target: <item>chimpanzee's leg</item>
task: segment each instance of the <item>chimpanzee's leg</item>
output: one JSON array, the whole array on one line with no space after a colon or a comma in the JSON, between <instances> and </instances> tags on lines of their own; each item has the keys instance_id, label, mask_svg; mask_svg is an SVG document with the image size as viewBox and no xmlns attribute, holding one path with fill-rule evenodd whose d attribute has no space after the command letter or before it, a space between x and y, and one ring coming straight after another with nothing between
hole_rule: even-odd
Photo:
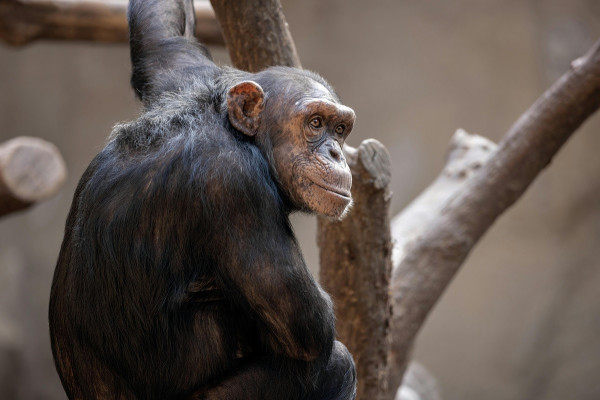
<instances>
[{"instance_id":1,"label":"chimpanzee's leg","mask_svg":"<svg viewBox=\"0 0 600 400\"><path fill-rule=\"evenodd\" d=\"M275 368L265 360L243 366L232 375L224 380L219 384L206 390L198 391L189 400L320 400L354 400L356 395L356 376L354 363L350 354L343 344L336 341L332 354L326 368L319 376L316 390L308 390L303 386L297 376L289 376L289 373L283 373L281 369Z\"/></svg>"}]
</instances>

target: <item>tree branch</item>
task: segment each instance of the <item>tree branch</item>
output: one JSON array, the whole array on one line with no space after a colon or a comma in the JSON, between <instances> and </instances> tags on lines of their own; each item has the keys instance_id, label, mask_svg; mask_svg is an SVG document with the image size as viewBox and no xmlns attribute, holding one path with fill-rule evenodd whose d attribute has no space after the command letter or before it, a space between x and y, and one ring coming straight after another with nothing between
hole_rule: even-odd
<instances>
[{"instance_id":1,"label":"tree branch","mask_svg":"<svg viewBox=\"0 0 600 400\"><path fill-rule=\"evenodd\" d=\"M392 286L394 313L392 321L393 355L391 387L397 387L410 356L410 351L416 335L431 310L473 247L495 220L501 214L517 200L570 136L600 105L600 40L585 56L573 62L571 69L538 99L515 123L490 157L473 177L465 180L463 185L454 191L437 216L418 237L409 244L405 244L393 273Z\"/></svg>"},{"instance_id":2,"label":"tree branch","mask_svg":"<svg viewBox=\"0 0 600 400\"><path fill-rule=\"evenodd\" d=\"M300 60L296 52L295 46L281 7L279 0L251 0L239 2L224 0L210 0L219 21L232 63L237 68L252 72L257 72L270 66L287 66L301 68Z\"/></svg>"},{"instance_id":3,"label":"tree branch","mask_svg":"<svg viewBox=\"0 0 600 400\"><path fill-rule=\"evenodd\" d=\"M318 244L320 249L321 283L331 295L336 305L337 329L339 338L348 348L355 359L358 379L357 398L378 400L386 392L388 355L390 350L390 324L391 310L389 298L389 288L391 272L391 240L389 228L389 218L391 167L390 157L385 147L373 138L361 143L357 150L346 146L345 152L353 177L352 196L356 204L341 222L318 217Z\"/></svg>"},{"instance_id":4,"label":"tree branch","mask_svg":"<svg viewBox=\"0 0 600 400\"><path fill-rule=\"evenodd\" d=\"M419 242L432 224L445 212L445 207L450 200L463 190L467 181L472 180L481 168L489 159L497 148L496 144L481 136L470 134L459 128L451 139L445 166L435 181L415 199L401 212L392 219L391 226L393 241L392 263L393 267L393 280L399 279L397 275L399 266L410 252L414 243ZM398 387L401 381L404 388L405 384L403 377L405 368L410 369L409 358L413 342L411 330L403 330L401 325L393 319L392 328L393 349L390 356L389 392L387 398L393 398L393 394L397 389L396 398L402 392ZM399 293L392 293L396 302ZM396 305L394 312L399 312Z\"/></svg>"},{"instance_id":5,"label":"tree branch","mask_svg":"<svg viewBox=\"0 0 600 400\"><path fill-rule=\"evenodd\" d=\"M69 40L82 40L109 43L127 43L129 38L126 17L127 0L0 0L0 38L9 44L18 46L27 44L40 39ZM196 35L204 44L224 45L221 33L212 8L206 2L196 2Z\"/></svg>"},{"instance_id":6,"label":"tree branch","mask_svg":"<svg viewBox=\"0 0 600 400\"><path fill-rule=\"evenodd\" d=\"M66 176L66 168L63 160L57 148L52 144L37 138L25 137L18 137L0 145L0 216L26 208L34 203L45 199L53 195L64 183Z\"/></svg>"},{"instance_id":7,"label":"tree branch","mask_svg":"<svg viewBox=\"0 0 600 400\"><path fill-rule=\"evenodd\" d=\"M497 145L486 138L468 133L459 128L452 137L449 147L445 166L434 182L406 207L392 219L391 226L392 235L394 243L392 257L392 262L395 271L406 256L412 243L420 239L423 234L433 222L440 217L447 203L463 189L467 180L472 179L481 168L489 159L493 152L497 149Z\"/></svg>"}]
</instances>

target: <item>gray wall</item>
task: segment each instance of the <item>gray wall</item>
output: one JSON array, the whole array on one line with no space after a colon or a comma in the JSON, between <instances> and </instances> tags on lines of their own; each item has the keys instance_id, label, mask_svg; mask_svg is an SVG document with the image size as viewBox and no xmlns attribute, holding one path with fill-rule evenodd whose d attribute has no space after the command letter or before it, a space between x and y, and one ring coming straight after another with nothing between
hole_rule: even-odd
<instances>
[{"instance_id":1,"label":"gray wall","mask_svg":"<svg viewBox=\"0 0 600 400\"><path fill-rule=\"evenodd\" d=\"M593 0L468 0L427 2L405 1L309 0L283 3L304 67L317 71L333 83L345 102L357 111L358 120L348 144L357 145L364 138L374 137L386 144L393 158L393 213L398 212L434 179L443 163L445 149L452 133L458 126L498 141L511 124L562 71L600 36L600 3ZM501 218L477 247L428 320L418 342L415 356L439 379L444 399L600 399L600 242L600 122L597 117L589 121L565 147L514 208ZM89 44L39 43L18 50L0 45L0 142L19 135L39 136L59 145L70 171L67 184L56 197L30 210L0 220L0 399L65 399L51 361L46 315L50 283L67 213L76 182L89 161L102 146L114 123L135 118L140 108L128 86L129 64L127 47ZM294 221L310 266L317 264L313 217L295 216ZM226 53L216 48L216 59L227 63Z\"/></svg>"}]
</instances>

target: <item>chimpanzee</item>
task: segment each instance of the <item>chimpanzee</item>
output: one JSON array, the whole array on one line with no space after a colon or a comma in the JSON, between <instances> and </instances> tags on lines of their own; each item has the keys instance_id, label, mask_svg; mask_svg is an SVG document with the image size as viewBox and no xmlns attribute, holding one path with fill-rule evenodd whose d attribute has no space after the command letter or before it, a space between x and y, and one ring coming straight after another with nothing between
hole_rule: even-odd
<instances>
[{"instance_id":1,"label":"chimpanzee","mask_svg":"<svg viewBox=\"0 0 600 400\"><path fill-rule=\"evenodd\" d=\"M309 274L288 219L292 210L312 212L335 218L342 216L351 202L351 175L341 148L354 123L354 112L342 104L329 84L315 73L289 68L271 68L255 74L215 66L206 49L193 38L194 26L192 0L132 0L128 12L132 65L132 86L144 105L144 113L134 122L116 125L105 148L93 159L76 189L52 286L49 317L52 347L57 369L69 399L233 399L354 399L356 382L354 364L348 350L336 339L332 301Z\"/></svg>"}]
</instances>

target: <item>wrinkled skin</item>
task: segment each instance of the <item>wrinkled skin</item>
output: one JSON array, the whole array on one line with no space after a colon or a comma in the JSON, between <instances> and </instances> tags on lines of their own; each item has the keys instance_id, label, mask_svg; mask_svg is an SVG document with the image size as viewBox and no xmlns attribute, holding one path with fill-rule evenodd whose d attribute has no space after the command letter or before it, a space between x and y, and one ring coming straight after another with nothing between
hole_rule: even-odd
<instances>
[{"instance_id":1,"label":"wrinkled skin","mask_svg":"<svg viewBox=\"0 0 600 400\"><path fill-rule=\"evenodd\" d=\"M231 89L230 96L239 97L235 104L241 108L247 107L245 112L233 111L231 103L229 107L229 118L234 126L246 126L249 134L257 136L257 142L264 153L271 151L276 176L295 208L338 219L346 212L351 204L351 196L350 192L352 181L351 173L342 151L343 143L352 130L355 119L354 110L341 104L326 87L316 81L311 81L308 88L304 87L302 92L292 83L267 101L271 104L278 104L277 108L271 107L264 111L264 92L257 82L244 82L239 90L235 87ZM273 121L277 121L277 125L273 127ZM261 123L269 120L269 124Z\"/></svg>"}]
</instances>

